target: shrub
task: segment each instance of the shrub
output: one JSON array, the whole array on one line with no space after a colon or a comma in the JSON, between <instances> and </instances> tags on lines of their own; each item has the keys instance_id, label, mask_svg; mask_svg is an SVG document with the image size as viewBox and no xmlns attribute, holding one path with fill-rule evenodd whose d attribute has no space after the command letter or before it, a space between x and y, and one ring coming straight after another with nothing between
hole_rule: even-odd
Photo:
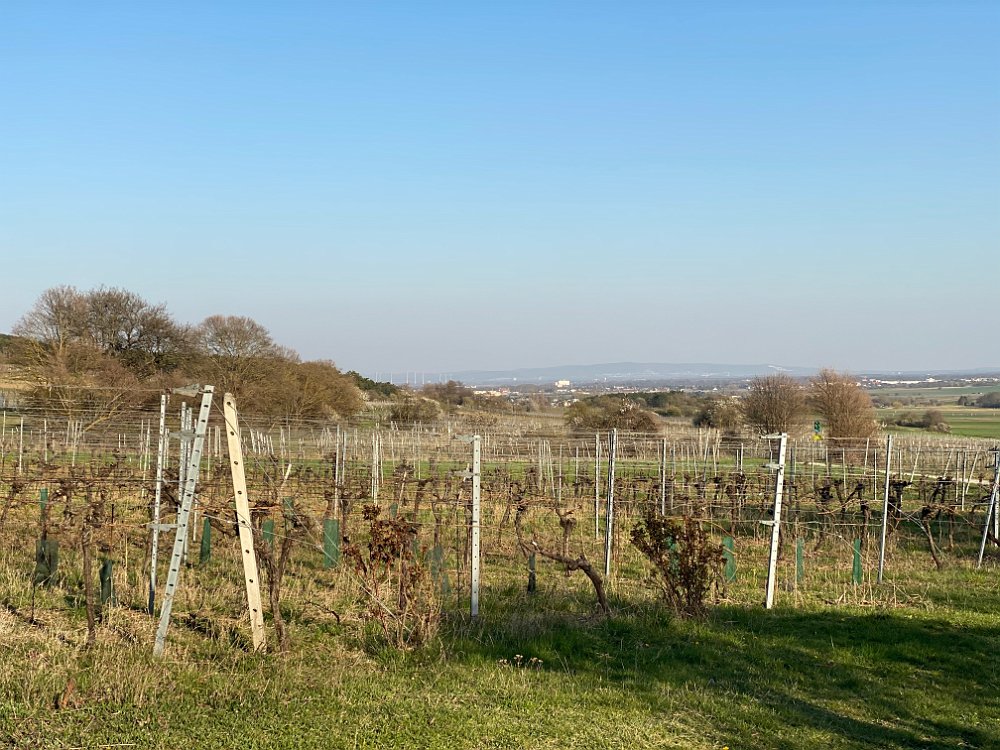
<instances>
[{"instance_id":1,"label":"shrub","mask_svg":"<svg viewBox=\"0 0 1000 750\"><path fill-rule=\"evenodd\" d=\"M923 415L921 420L923 428L935 431L944 432L948 432L950 428L942 412L938 409L929 409Z\"/></svg>"},{"instance_id":2,"label":"shrub","mask_svg":"<svg viewBox=\"0 0 1000 750\"><path fill-rule=\"evenodd\" d=\"M474 398L474 390L457 381L450 380L444 384L428 384L422 387L422 394L426 397L434 400L446 407L462 406Z\"/></svg>"},{"instance_id":3,"label":"shrub","mask_svg":"<svg viewBox=\"0 0 1000 750\"><path fill-rule=\"evenodd\" d=\"M944 417L943 413L938 409L930 409L919 415L913 412L903 412L892 421L899 426L924 429L939 432L950 432L950 427Z\"/></svg>"},{"instance_id":4,"label":"shrub","mask_svg":"<svg viewBox=\"0 0 1000 750\"><path fill-rule=\"evenodd\" d=\"M636 402L626 398L600 398L576 402L569 407L566 414L566 421L570 428L576 430L608 430L614 428L625 431L638 432L657 432L658 422L654 414L644 409Z\"/></svg>"},{"instance_id":5,"label":"shrub","mask_svg":"<svg viewBox=\"0 0 1000 750\"><path fill-rule=\"evenodd\" d=\"M692 421L693 425L697 427L709 427L718 429L729 435L738 434L743 425L744 417L739 402L729 396L711 400L705 407Z\"/></svg>"},{"instance_id":6,"label":"shrub","mask_svg":"<svg viewBox=\"0 0 1000 750\"><path fill-rule=\"evenodd\" d=\"M631 541L653 565L651 578L667 604L680 614L694 616L703 613L709 596L721 587L724 559L722 546L712 542L699 521L688 515L679 521L650 514L631 531Z\"/></svg>"},{"instance_id":7,"label":"shrub","mask_svg":"<svg viewBox=\"0 0 1000 750\"><path fill-rule=\"evenodd\" d=\"M440 415L441 410L437 402L424 397L405 397L393 403L389 413L390 419L395 422L405 424L425 423L435 421Z\"/></svg>"},{"instance_id":8,"label":"shrub","mask_svg":"<svg viewBox=\"0 0 1000 750\"><path fill-rule=\"evenodd\" d=\"M365 505L363 511L364 520L370 524L368 545L349 543L344 548L344 556L352 565L361 585L363 601L368 605L362 615L364 621L376 624L380 635L387 644L400 648L417 646L427 642L436 633L440 618L440 606L428 580L426 568L417 559L416 541L417 525L403 518L381 518L381 509L376 505Z\"/></svg>"}]
</instances>

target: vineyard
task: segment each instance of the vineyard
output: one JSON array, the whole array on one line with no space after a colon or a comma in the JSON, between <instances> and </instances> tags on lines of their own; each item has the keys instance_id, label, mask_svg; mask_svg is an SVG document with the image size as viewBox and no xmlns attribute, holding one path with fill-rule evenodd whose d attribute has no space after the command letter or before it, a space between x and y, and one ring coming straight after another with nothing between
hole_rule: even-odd
<instances>
[{"instance_id":1,"label":"vineyard","mask_svg":"<svg viewBox=\"0 0 1000 750\"><path fill-rule=\"evenodd\" d=\"M530 418L491 428L458 420L405 428L388 423L267 422L246 414L228 422L218 397L200 430L196 400L180 405L175 396L162 412L132 412L83 431L72 421L32 412L5 414L0 459L1 635L59 642L63 648L150 654L161 629L164 655L175 663L203 660L206 652L248 659L257 646L307 659L320 636L338 639L359 654L461 647L474 631L483 643L508 638L511 618L529 618L528 632L541 643L552 636L537 630L548 618L573 617L598 629L622 616L634 623L699 613L700 599L687 611L671 599L641 543L650 529L669 529L665 566L685 565L684 545L702 544L711 580L703 592L706 605L730 612L762 611L768 589L784 615L827 607L853 612L867 607L921 609L929 581L948 587L997 560L995 528L985 517L997 483L995 446L975 439L895 439L848 441L723 436L713 430L679 429L676 434L572 433ZM29 679L14 704L74 706L74 683L57 670ZM245 560L249 543L260 572L261 632L250 626ZM239 446L249 508L241 540L230 435ZM498 662L517 671L549 669L545 657L499 651ZM772 585L768 575L779 476L782 506ZM701 536L680 537L685 524ZM186 488L193 488L185 516Z\"/></svg>"}]
</instances>

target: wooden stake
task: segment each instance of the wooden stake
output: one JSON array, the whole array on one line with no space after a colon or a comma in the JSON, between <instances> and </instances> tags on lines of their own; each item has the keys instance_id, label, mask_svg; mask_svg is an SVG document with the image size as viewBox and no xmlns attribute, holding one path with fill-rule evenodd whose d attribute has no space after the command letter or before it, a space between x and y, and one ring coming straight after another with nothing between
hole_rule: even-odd
<instances>
[{"instance_id":1,"label":"wooden stake","mask_svg":"<svg viewBox=\"0 0 1000 750\"><path fill-rule=\"evenodd\" d=\"M254 650L262 650L266 644L257 564L255 554L249 507L237 409L232 394L225 393L224 404L228 447L235 498L239 537L241 546L249 615Z\"/></svg>"}]
</instances>

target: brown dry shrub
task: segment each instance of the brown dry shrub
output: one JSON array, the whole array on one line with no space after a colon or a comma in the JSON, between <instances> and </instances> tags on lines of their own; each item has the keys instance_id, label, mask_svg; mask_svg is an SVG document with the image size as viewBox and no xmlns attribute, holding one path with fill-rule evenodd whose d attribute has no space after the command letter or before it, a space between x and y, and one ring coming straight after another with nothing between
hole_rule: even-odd
<instances>
[{"instance_id":1,"label":"brown dry shrub","mask_svg":"<svg viewBox=\"0 0 1000 750\"><path fill-rule=\"evenodd\" d=\"M688 515L679 521L649 513L631 532L631 541L653 565L651 579L666 603L679 614L696 617L704 612L709 596L721 588L724 562L722 545L712 542L699 521Z\"/></svg>"},{"instance_id":2,"label":"brown dry shrub","mask_svg":"<svg viewBox=\"0 0 1000 750\"><path fill-rule=\"evenodd\" d=\"M397 648L411 648L425 644L436 634L440 618L440 603L435 595L425 567L418 559L417 526L405 518L382 518L380 506L364 505L363 516L369 527L368 544L347 543L343 552L358 576L365 608L361 617L367 624L373 624L381 642Z\"/></svg>"}]
</instances>

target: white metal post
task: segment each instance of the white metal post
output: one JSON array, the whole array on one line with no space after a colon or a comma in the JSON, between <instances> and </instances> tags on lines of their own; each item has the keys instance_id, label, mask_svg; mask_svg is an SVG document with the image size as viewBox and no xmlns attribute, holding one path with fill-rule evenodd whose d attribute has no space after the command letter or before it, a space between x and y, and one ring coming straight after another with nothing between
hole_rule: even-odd
<instances>
[{"instance_id":1,"label":"white metal post","mask_svg":"<svg viewBox=\"0 0 1000 750\"><path fill-rule=\"evenodd\" d=\"M160 412L155 486L152 519L152 530L148 609L150 616L155 613L155 598L160 522L160 513L163 481L164 461L164 454L167 447L169 445L166 432L166 410L168 398L166 394L162 394L160 401Z\"/></svg>"},{"instance_id":2,"label":"white metal post","mask_svg":"<svg viewBox=\"0 0 1000 750\"><path fill-rule=\"evenodd\" d=\"M990 496L986 513L986 517L977 564L977 568L981 567L989 534L991 523L991 519L995 521L997 516L998 490L1000 490L1000 450L994 450L994 479L992 485ZM996 533L994 533L994 538L997 538Z\"/></svg>"},{"instance_id":3,"label":"white metal post","mask_svg":"<svg viewBox=\"0 0 1000 750\"><path fill-rule=\"evenodd\" d=\"M180 462L178 466L178 495L181 495L186 484L186 479L192 447L193 436L190 419L193 408L182 402L181 408L179 437L180 443ZM186 563L189 549L189 540L185 532L181 562ZM192 496L192 510L194 506L194 500Z\"/></svg>"},{"instance_id":4,"label":"white metal post","mask_svg":"<svg viewBox=\"0 0 1000 750\"><path fill-rule=\"evenodd\" d=\"M615 471L617 448L617 430L613 428L609 434L608 464L606 497L605 553L605 579L610 578L611 566L611 560L613 552Z\"/></svg>"},{"instance_id":5,"label":"white metal post","mask_svg":"<svg viewBox=\"0 0 1000 750\"><path fill-rule=\"evenodd\" d=\"M666 516L666 480L667 472L666 468L667 456L667 442L665 438L662 440L660 468L660 516Z\"/></svg>"},{"instance_id":6,"label":"white metal post","mask_svg":"<svg viewBox=\"0 0 1000 750\"><path fill-rule=\"evenodd\" d=\"M473 438L472 491L472 549L471 572L471 617L477 617L479 613L480 575L480 524L481 502L481 436L477 434Z\"/></svg>"},{"instance_id":7,"label":"white metal post","mask_svg":"<svg viewBox=\"0 0 1000 750\"><path fill-rule=\"evenodd\" d=\"M880 542L880 550L877 580L881 584L883 580L886 548L889 506L890 484L890 477L892 450L892 435L887 435L883 507ZM877 475L877 461L875 470Z\"/></svg>"},{"instance_id":8,"label":"white metal post","mask_svg":"<svg viewBox=\"0 0 1000 750\"><path fill-rule=\"evenodd\" d=\"M595 539L600 538L600 526L599 521L600 511L600 497L599 493L600 483L600 437L599 433L595 433L595 482L594 505L595 535Z\"/></svg>"},{"instance_id":9,"label":"white metal post","mask_svg":"<svg viewBox=\"0 0 1000 750\"><path fill-rule=\"evenodd\" d=\"M186 473L178 515L176 532L156 637L154 648L154 656L162 655L173 602L183 558L187 532L188 521L193 500L200 466L201 456L214 390L213 386L205 386L195 431L195 436Z\"/></svg>"},{"instance_id":10,"label":"white metal post","mask_svg":"<svg viewBox=\"0 0 1000 750\"><path fill-rule=\"evenodd\" d=\"M991 494L991 503L994 507L993 520L993 535L995 539L1000 539L1000 514L996 513L997 484L995 475L994 488ZM994 452L994 456L995 472L1000 470L1000 450Z\"/></svg>"},{"instance_id":11,"label":"white metal post","mask_svg":"<svg viewBox=\"0 0 1000 750\"><path fill-rule=\"evenodd\" d=\"M766 590L765 608L770 610L773 606L776 578L776 568L779 544L781 508L783 490L787 434L783 433L774 437L780 437L780 444L778 457L774 507L772 526L769 562Z\"/></svg>"}]
</instances>

